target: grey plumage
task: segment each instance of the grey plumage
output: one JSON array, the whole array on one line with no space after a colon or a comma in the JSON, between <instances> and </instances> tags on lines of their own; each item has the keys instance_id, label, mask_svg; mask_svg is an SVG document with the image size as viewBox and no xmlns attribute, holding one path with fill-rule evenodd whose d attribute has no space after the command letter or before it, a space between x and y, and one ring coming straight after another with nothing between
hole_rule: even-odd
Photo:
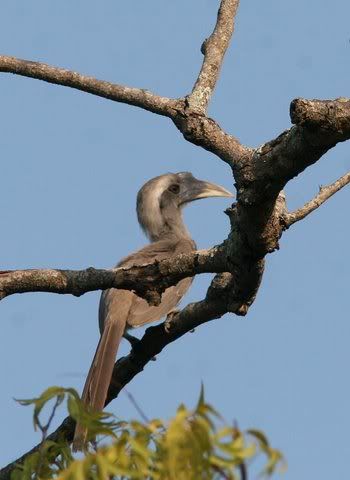
<instances>
[{"instance_id":1,"label":"grey plumage","mask_svg":"<svg viewBox=\"0 0 350 480\"><path fill-rule=\"evenodd\" d=\"M170 173L152 179L143 186L137 195L137 214L140 225L152 243L120 261L116 267L138 265L143 264L195 250L196 246L183 222L181 210L184 205L197 199L215 196L230 197L231 193L222 187L211 183L198 180L188 172L182 172L175 174ZM169 288L163 293L161 302L159 306L149 306L147 302L130 291L124 290L110 289L103 292L101 296L99 310L99 322L101 337L86 380L82 396L83 402L95 411L103 410L111 378L116 355L123 334L127 329L140 326L152 321L157 321L174 309L186 292L192 282L192 278L185 278L176 285ZM86 429L80 425L77 425L73 442L73 449L78 450L83 448L86 442Z\"/></svg>"}]
</instances>

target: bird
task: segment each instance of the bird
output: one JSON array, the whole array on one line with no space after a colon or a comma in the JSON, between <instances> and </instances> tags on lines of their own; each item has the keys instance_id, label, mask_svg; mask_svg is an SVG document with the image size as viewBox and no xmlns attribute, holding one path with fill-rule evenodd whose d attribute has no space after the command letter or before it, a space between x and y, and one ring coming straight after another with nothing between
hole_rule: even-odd
<instances>
[{"instance_id":1,"label":"bird","mask_svg":"<svg viewBox=\"0 0 350 480\"><path fill-rule=\"evenodd\" d=\"M145 264L180 254L189 253L197 248L186 227L182 217L182 210L184 206L196 200L209 197L232 197L232 193L220 186L210 182L197 179L189 172L179 172L160 175L146 182L138 192L136 210L139 224L151 243L121 260L114 268ZM81 399L86 406L93 411L103 411L119 345L124 334L129 330L160 319L173 311L192 283L192 278L186 278L165 290L158 306L151 306L144 300L131 291L111 288L102 292L99 305L99 317L100 339L86 380ZM84 450L87 444L87 429L78 423L76 427L73 442L73 451Z\"/></svg>"}]
</instances>

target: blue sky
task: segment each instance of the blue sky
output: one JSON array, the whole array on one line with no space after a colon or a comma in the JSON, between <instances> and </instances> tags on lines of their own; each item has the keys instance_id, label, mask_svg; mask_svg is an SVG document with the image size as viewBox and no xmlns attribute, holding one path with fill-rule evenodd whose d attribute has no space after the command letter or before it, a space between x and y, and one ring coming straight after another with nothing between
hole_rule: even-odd
<instances>
[{"instance_id":1,"label":"blue sky","mask_svg":"<svg viewBox=\"0 0 350 480\"><path fill-rule=\"evenodd\" d=\"M202 327L171 345L127 387L148 416L170 417L179 403L194 404L203 380L208 400L230 421L236 419L242 428L256 427L265 430L273 445L283 450L290 466L284 479L345 478L350 452L350 390L347 373L350 360L348 219L349 187L283 236L280 251L268 257L265 276L256 301L245 319L230 315ZM169 171L191 170L196 176L233 188L229 168L209 153L186 142L168 119L72 90L6 74L0 74L1 221L1 269L55 267L81 269L89 266L108 267L145 243L135 217L135 196L140 186L151 177ZM0 9L2 21L0 33L1 53L58 65L113 82L146 88L167 96L182 96L191 89L202 60L200 44L211 33L219 1L207 0L92 1L2 0ZM210 109L210 115L247 145L257 146L290 127L289 104L294 97L327 98L349 96L350 60L349 0L319 1L242 0L235 32ZM1 466L18 456L40 440L33 430L30 410L16 404L12 398L31 398L52 384L81 388L98 339L97 315L98 291L78 298L37 293L13 296L0 302L1 322L0 358L2 387L0 406L3 441L0 456ZM311 198L322 184L330 183L350 168L349 145L342 143L285 189L291 210ZM200 249L221 242L228 232L228 219L222 212L230 204L227 199L206 199L186 208L185 219ZM124 393L108 409L126 420L138 415ZM197 278L183 303L202 298L211 276Z\"/></svg>"}]
</instances>

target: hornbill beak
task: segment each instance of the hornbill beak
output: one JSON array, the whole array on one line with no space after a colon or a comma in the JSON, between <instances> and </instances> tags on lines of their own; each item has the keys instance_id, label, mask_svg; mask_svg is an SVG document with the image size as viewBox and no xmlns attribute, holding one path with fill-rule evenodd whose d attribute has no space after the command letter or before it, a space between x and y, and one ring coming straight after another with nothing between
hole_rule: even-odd
<instances>
[{"instance_id":1,"label":"hornbill beak","mask_svg":"<svg viewBox=\"0 0 350 480\"><path fill-rule=\"evenodd\" d=\"M192 201L204 198L215 197L233 197L232 193L223 187L213 183L205 181L199 180L192 176L192 178L189 178L184 181L184 187L180 195L180 201L181 205L185 204Z\"/></svg>"}]
</instances>

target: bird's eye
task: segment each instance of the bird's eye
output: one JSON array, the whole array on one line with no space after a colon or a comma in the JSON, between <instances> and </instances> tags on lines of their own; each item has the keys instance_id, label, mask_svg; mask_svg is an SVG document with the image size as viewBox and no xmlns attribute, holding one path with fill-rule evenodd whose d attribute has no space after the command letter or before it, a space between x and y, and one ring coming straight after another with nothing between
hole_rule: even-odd
<instances>
[{"instance_id":1,"label":"bird's eye","mask_svg":"<svg viewBox=\"0 0 350 480\"><path fill-rule=\"evenodd\" d=\"M169 191L175 194L178 194L180 190L180 186L177 184L171 184L168 188Z\"/></svg>"}]
</instances>

